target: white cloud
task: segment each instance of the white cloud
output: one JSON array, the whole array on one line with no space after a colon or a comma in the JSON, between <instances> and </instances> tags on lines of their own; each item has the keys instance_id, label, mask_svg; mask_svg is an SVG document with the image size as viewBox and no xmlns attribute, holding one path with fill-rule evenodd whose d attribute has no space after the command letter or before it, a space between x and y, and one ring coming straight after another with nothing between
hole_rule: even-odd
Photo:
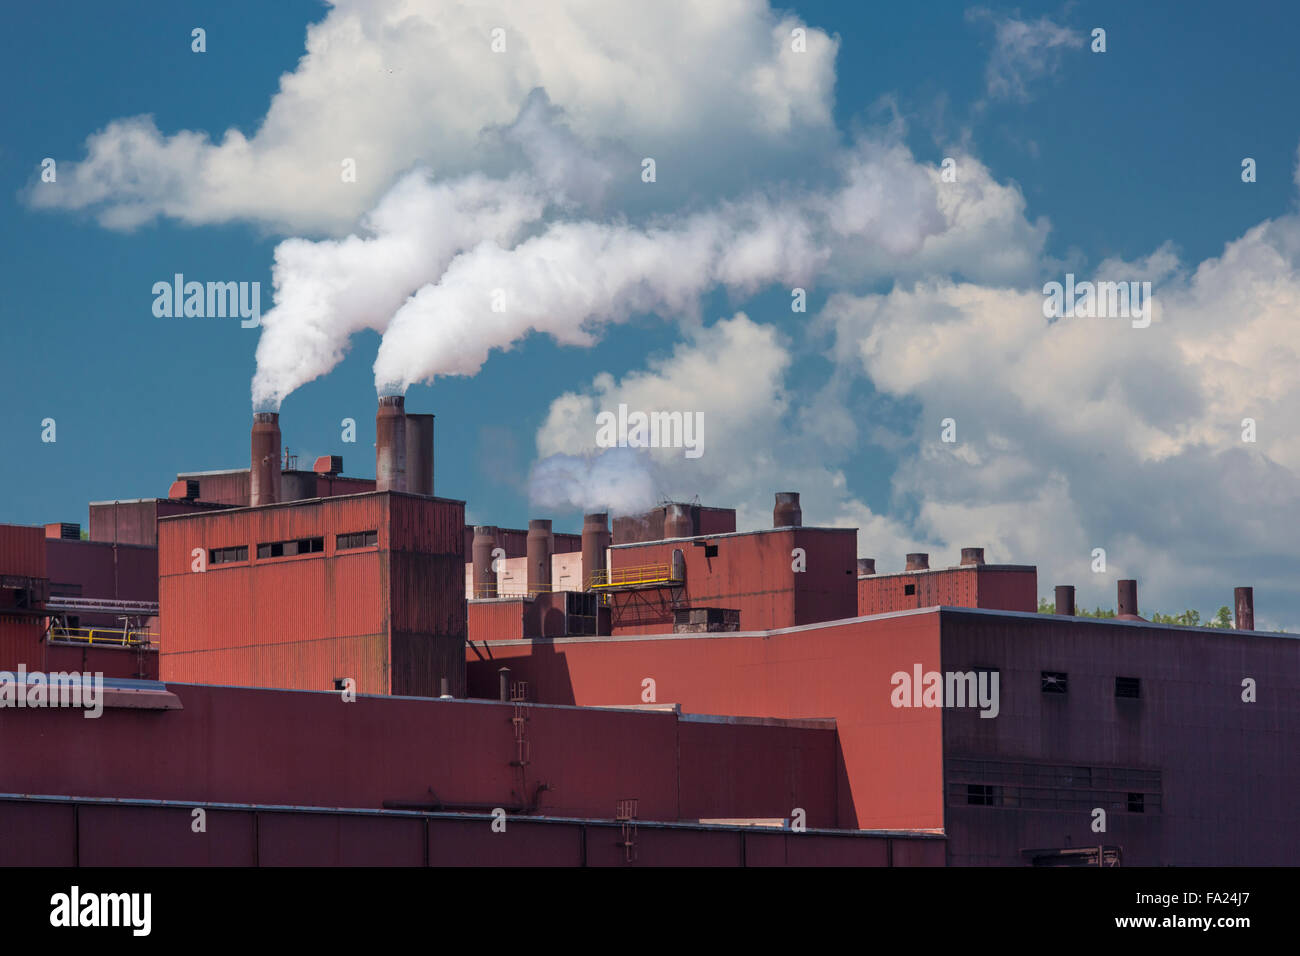
<instances>
[{"instance_id":1,"label":"white cloud","mask_svg":"<svg viewBox=\"0 0 1300 956\"><path fill-rule=\"evenodd\" d=\"M992 23L995 34L995 44L986 71L987 92L991 98L1024 101L1031 99L1030 84L1057 72L1063 55L1068 50L1082 47L1084 42L1081 34L1053 22L1045 16L1033 21L1023 21L1010 17L997 15L984 8L975 8L967 12L967 19L973 22L982 20Z\"/></svg>"},{"instance_id":2,"label":"white cloud","mask_svg":"<svg viewBox=\"0 0 1300 956\"><path fill-rule=\"evenodd\" d=\"M1126 319L1043 319L1041 293L941 281L923 282L882 295L834 297L818 320L834 329L840 364L869 377L877 391L919 403L913 450L903 458L893 478L896 495L916 508L915 534L944 542L949 548L992 541L1003 559L1038 563L1042 592L1053 583L1076 583L1081 603L1114 606L1114 579L1131 575L1143 581L1144 608L1174 611L1230 604L1232 586L1251 583L1275 605L1260 604L1260 621L1300 623L1300 591L1281 569L1295 556L1292 529L1300 519L1300 254L1300 216L1287 216L1255 227L1191 271L1182 267L1167 245L1136 264L1109 261L1088 278L1155 279L1156 317L1148 329L1134 329ZM1105 577L1089 571L1091 548L1106 547L1110 566ZM939 422L956 418L959 445L941 443ZM1258 443L1242 442L1242 418L1257 419Z\"/></svg>"},{"instance_id":3,"label":"white cloud","mask_svg":"<svg viewBox=\"0 0 1300 956\"><path fill-rule=\"evenodd\" d=\"M691 0L666 0L653 4L614 4L599 0L549 0L545 3L461 3L454 0L336 0L323 20L307 28L305 55L281 83L256 131L229 130L217 137L201 130L161 131L148 115L115 120L88 138L82 162L61 161L58 184L31 191L34 205L91 210L110 228L130 228L162 216L193 225L246 219L282 233L341 233L354 223L404 171L417 164L433 168L441 179L480 169L500 175L506 162L492 131L513 122L533 89L542 88L568 118L576 136L593 151L614 140L626 151L624 178L639 187L640 157L651 154L660 162L662 191L671 192L684 167L733 179L737 170L761 161L781 139L816 151L834 138L831 116L837 39L807 27L807 52L793 52L788 37L799 21L778 17L764 0L718 0L703 7ZM357 182L341 182L343 159L356 160ZM492 52L492 30L504 29L506 52Z\"/></svg>"}]
</instances>

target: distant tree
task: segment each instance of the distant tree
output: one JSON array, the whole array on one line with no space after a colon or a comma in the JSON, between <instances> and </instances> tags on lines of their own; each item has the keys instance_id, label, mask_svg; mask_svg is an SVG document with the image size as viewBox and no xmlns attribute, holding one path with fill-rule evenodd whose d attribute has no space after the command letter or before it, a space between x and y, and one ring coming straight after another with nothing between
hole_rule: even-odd
<instances>
[{"instance_id":1,"label":"distant tree","mask_svg":"<svg viewBox=\"0 0 1300 956\"><path fill-rule=\"evenodd\" d=\"M1222 629L1232 629L1234 625L1230 608L1222 605L1213 618L1203 622L1199 612L1190 608L1180 614L1172 615L1155 612L1150 615L1151 622L1161 624ZM1084 608L1077 609L1076 614L1080 616L1098 618L1115 618L1117 611L1098 607L1091 611ZM1055 614L1055 604L1041 597L1038 603L1038 613Z\"/></svg>"}]
</instances>

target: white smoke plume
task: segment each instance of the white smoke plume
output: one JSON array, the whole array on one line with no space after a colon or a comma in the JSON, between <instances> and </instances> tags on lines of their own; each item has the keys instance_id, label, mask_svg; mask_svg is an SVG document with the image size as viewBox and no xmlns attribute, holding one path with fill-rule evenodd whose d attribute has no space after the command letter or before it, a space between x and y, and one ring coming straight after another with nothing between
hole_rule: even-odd
<instances>
[{"instance_id":1,"label":"white smoke plume","mask_svg":"<svg viewBox=\"0 0 1300 956\"><path fill-rule=\"evenodd\" d=\"M654 507L659 499L653 463L646 452L633 448L612 448L588 455L554 455L537 462L529 475L529 496L533 503L544 508L558 510L573 508L584 512L605 511L613 515L640 514Z\"/></svg>"},{"instance_id":2,"label":"white smoke plume","mask_svg":"<svg viewBox=\"0 0 1300 956\"><path fill-rule=\"evenodd\" d=\"M934 172L915 163L903 148L864 144L845 165L843 186L830 192L798 194L777 201L761 195L642 227L625 223L558 222L512 248L488 240L457 256L437 282L421 288L395 313L383 337L374 366L377 392L396 393L441 375L476 375L493 348L508 348L532 332L547 333L563 345L590 346L606 327L638 314L695 315L701 297L717 287L746 296L774 283L807 285L850 252L871 252L886 262L911 256L948 225L939 207Z\"/></svg>"}]
</instances>

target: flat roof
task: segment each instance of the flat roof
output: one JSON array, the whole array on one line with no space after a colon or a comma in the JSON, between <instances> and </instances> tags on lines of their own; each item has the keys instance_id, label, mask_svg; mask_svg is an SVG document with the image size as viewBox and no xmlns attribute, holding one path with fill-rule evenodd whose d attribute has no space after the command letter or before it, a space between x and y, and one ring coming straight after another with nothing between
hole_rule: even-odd
<instances>
[{"instance_id":1,"label":"flat roof","mask_svg":"<svg viewBox=\"0 0 1300 956\"><path fill-rule=\"evenodd\" d=\"M962 565L937 568L883 572L858 576L858 580L865 580L885 578L910 577L918 575L940 573L955 571L992 571L1037 572L1037 565L991 564L986 563L977 565Z\"/></svg>"},{"instance_id":2,"label":"flat roof","mask_svg":"<svg viewBox=\"0 0 1300 956\"><path fill-rule=\"evenodd\" d=\"M667 538L635 542L626 542L610 546L612 549L641 547L673 541L686 541L700 539L717 539L796 531L828 531L857 534L858 528L809 526L801 525L775 528L769 528L712 534L702 534L677 538Z\"/></svg>"},{"instance_id":3,"label":"flat roof","mask_svg":"<svg viewBox=\"0 0 1300 956\"><path fill-rule=\"evenodd\" d=\"M870 622L928 614L958 614L1033 620L1046 624L1065 622L1192 632L1213 637L1234 635L1291 639L1300 639L1300 634L1251 630L1221 629L1109 618L1100 618L942 605L886 612L782 628L761 630L609 635L578 635L562 637L516 638L505 640L481 640L476 643L494 646L523 646L553 643L582 643L749 638L760 638Z\"/></svg>"},{"instance_id":4,"label":"flat roof","mask_svg":"<svg viewBox=\"0 0 1300 956\"><path fill-rule=\"evenodd\" d=\"M261 511L269 509L319 505L323 503L380 495L393 495L423 500L466 505L465 501L398 491L364 491L345 495L336 495L325 497L308 498L255 506L222 506L220 514L224 516L234 513ZM191 513L185 514L159 516L158 521L171 521L211 517L206 514Z\"/></svg>"}]
</instances>

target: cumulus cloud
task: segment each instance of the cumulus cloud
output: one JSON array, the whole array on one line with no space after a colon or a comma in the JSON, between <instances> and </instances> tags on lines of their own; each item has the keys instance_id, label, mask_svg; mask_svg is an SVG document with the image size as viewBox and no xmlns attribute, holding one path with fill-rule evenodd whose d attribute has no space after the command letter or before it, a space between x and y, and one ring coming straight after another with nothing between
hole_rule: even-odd
<instances>
[{"instance_id":1,"label":"cumulus cloud","mask_svg":"<svg viewBox=\"0 0 1300 956\"><path fill-rule=\"evenodd\" d=\"M1011 17L997 15L985 8L975 8L967 12L968 21L990 23L994 30L994 46L986 71L987 94L992 98L1024 102L1031 98L1030 85L1057 72L1063 56L1068 50L1082 47L1084 41L1081 34L1055 23L1045 16L1033 21L1023 21Z\"/></svg>"},{"instance_id":2,"label":"cumulus cloud","mask_svg":"<svg viewBox=\"0 0 1300 956\"><path fill-rule=\"evenodd\" d=\"M1182 265L1169 245L1136 262L1107 261L1089 279L1154 281L1157 309L1151 327L1137 330L1126 320L1102 318L1044 319L1042 293L934 279L871 296L833 296L818 321L833 330L840 366L866 376L878 391L918 403L912 451L904 455L893 478L896 496L915 511L914 532L952 547L990 542L1009 560L1035 561L1040 567L1040 590L1057 581L1079 585L1081 602L1113 607L1116 577L1142 578L1147 608L1170 610L1231 603L1231 587L1250 582L1286 603L1261 612L1260 619L1293 626L1300 620L1300 597L1281 569L1295 554L1290 530L1300 518L1300 289L1300 216L1287 216L1258 225L1192 270ZM1108 574L1091 574L1091 549L1107 548ZM955 418L958 444L940 441L940 421ZM1257 422L1257 442L1242 441L1245 418Z\"/></svg>"},{"instance_id":3,"label":"cumulus cloud","mask_svg":"<svg viewBox=\"0 0 1300 956\"><path fill-rule=\"evenodd\" d=\"M466 4L451 0L335 0L323 20L307 28L305 53L293 71L284 75L259 127L252 131L161 130L149 115L116 119L88 137L81 162L61 161L57 186L32 190L31 201L38 206L90 210L109 228L131 228L163 216L194 225L245 219L279 232L340 234L352 226L401 173L418 164L449 178L477 170L503 176L505 160L491 131L513 121L531 90L541 88L572 120L574 134L588 147L615 140L634 152L623 179L638 183L640 157L653 154L665 170L663 191L687 169L729 178L769 156L778 139L814 152L835 138L831 118L837 40L790 17L778 16L764 0L722 0L703 7L689 0L632 5L590 0L514 3L503 0ZM806 29L806 52L793 51L791 30ZM341 163L355 160L356 182L342 182Z\"/></svg>"},{"instance_id":4,"label":"cumulus cloud","mask_svg":"<svg viewBox=\"0 0 1300 956\"><path fill-rule=\"evenodd\" d=\"M706 504L737 507L739 527L771 526L774 491L800 489L805 524L861 527L859 539L863 553L892 557L913 549L917 539L901 524L872 510L851 495L841 466L851 446L842 433L804 429L798 423L818 418L816 396L793 397L786 383L792 359L790 346L773 326L756 323L742 312L694 331L670 353L617 380L606 372L595 376L587 388L557 396L537 433L538 471L567 467L574 457L596 454L596 415L625 403L630 410L701 412L707 437L701 456L689 459L680 448L639 449L640 460L654 472L654 499L690 500L697 496Z\"/></svg>"}]
</instances>

